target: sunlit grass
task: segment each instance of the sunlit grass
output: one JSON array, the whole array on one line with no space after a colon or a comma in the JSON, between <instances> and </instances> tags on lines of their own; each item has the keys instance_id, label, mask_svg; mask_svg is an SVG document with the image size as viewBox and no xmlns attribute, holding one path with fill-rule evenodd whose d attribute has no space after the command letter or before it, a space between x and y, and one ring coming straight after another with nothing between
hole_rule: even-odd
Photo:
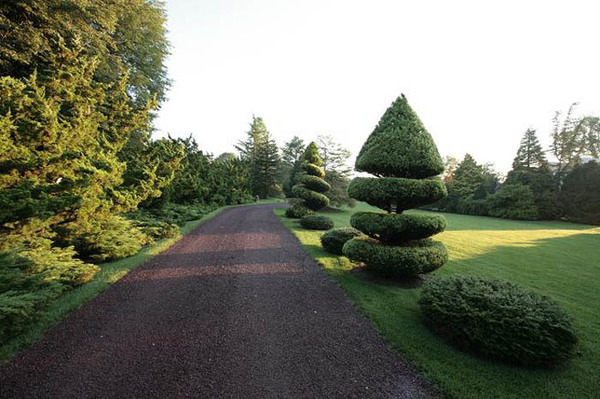
<instances>
[{"instance_id":1,"label":"sunlit grass","mask_svg":"<svg viewBox=\"0 0 600 399\"><path fill-rule=\"evenodd\" d=\"M325 269L372 322L389 343L422 371L424 375L451 398L596 398L600 390L600 319L597 315L600 305L600 227L559 222L523 222L445 213L449 226L447 231L437 236L449 248L450 258L449 263L435 273L441 274L473 274L507 280L554 299L575 318L575 324L580 340L577 357L568 364L556 370L528 369L477 358L456 350L442 341L423 326L417 301L420 296L420 288L410 289L366 280L349 272L355 266L345 258L330 255L321 248L319 238L322 232L303 230L296 221L282 217L284 209L276 209L276 213L297 236L308 252L324 265ZM338 212L327 212L338 227L347 226L351 214L356 211L374 209L360 203L355 209Z\"/></svg>"}]
</instances>

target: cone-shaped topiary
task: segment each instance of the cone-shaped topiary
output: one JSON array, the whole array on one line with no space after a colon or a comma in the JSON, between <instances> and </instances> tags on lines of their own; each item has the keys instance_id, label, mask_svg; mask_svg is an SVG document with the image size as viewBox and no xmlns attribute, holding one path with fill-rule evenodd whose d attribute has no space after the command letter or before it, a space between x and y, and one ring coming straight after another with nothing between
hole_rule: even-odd
<instances>
[{"instance_id":1,"label":"cone-shaped topiary","mask_svg":"<svg viewBox=\"0 0 600 399\"><path fill-rule=\"evenodd\" d=\"M355 178L350 184L348 191L350 197L383 209L389 213L357 212L351 219L351 225L368 236L358 237L348 241L343 248L344 255L353 260L364 262L367 268L382 275L393 276L408 276L432 272L443 265L449 259L444 245L427 238L444 230L446 226L446 220L440 215L413 215L401 214L404 210L436 202L448 194L441 180L429 179L443 172L444 165L433 140L414 111L410 107L403 94L387 110L363 146L356 160L356 169L374 174L379 178Z\"/></svg>"},{"instance_id":2,"label":"cone-shaped topiary","mask_svg":"<svg viewBox=\"0 0 600 399\"><path fill-rule=\"evenodd\" d=\"M319 156L317 145L312 141L307 147L303 156L304 160L302 164L303 175L298 178L298 184L292 187L292 194L297 198L302 200L301 205L296 205L296 208L303 206L309 210L314 211L321 209L329 204L329 199L323 193L327 192L332 187L323 179L325 173L321 166L323 162ZM287 217L294 217L301 212L286 212Z\"/></svg>"}]
</instances>

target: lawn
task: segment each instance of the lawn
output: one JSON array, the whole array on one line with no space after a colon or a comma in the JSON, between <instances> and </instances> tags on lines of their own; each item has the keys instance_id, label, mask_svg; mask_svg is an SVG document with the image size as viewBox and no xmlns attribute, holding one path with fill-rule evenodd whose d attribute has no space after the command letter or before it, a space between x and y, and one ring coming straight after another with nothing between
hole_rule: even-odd
<instances>
[{"instance_id":1,"label":"lawn","mask_svg":"<svg viewBox=\"0 0 600 399\"><path fill-rule=\"evenodd\" d=\"M576 358L558 369L551 370L524 368L482 359L459 351L448 345L423 326L417 301L420 296L420 288L403 288L397 285L371 281L349 271L355 266L345 258L329 254L321 248L319 238L322 232L303 230L296 221L283 217L284 209L275 209L276 214L296 235L309 253L321 263L329 274L372 322L389 344L411 362L450 398L586 398L599 397L600 387L600 287L600 227L562 222L525 222L464 215L446 214L449 229L436 237L447 245L451 260L436 274L470 274L509 280L521 286L554 299L575 318L575 326L580 340ZM356 211L374 209L362 203L353 209L336 212L320 212L334 219L336 227L348 226L351 214Z\"/></svg>"}]
</instances>

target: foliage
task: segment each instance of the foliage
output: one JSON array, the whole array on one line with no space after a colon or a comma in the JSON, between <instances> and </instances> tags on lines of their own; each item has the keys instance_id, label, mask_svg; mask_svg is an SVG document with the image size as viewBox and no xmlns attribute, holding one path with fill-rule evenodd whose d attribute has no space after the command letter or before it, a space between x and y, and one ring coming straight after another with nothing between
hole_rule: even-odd
<instances>
[{"instance_id":1,"label":"foliage","mask_svg":"<svg viewBox=\"0 0 600 399\"><path fill-rule=\"evenodd\" d=\"M401 214L407 209L434 203L447 195L446 187L443 181L432 177L444 171L444 165L433 140L409 105L403 94L386 111L375 129L363 146L356 161L356 168L383 177L375 178L354 178L348 188L349 196L384 210L389 213L359 213L352 217L352 226L369 236L351 239L343 246L343 252L350 260L363 262L368 269L385 276L402 277L431 272L442 266L448 259L447 251L442 244L428 239L431 235L439 233L446 227L444 219L437 216L417 216Z\"/></svg>"},{"instance_id":2,"label":"foliage","mask_svg":"<svg viewBox=\"0 0 600 399\"><path fill-rule=\"evenodd\" d=\"M325 216L321 215L304 215L300 220L300 224L303 228L317 230L327 230L332 229L334 225L333 221L329 218Z\"/></svg>"},{"instance_id":3,"label":"foliage","mask_svg":"<svg viewBox=\"0 0 600 399\"><path fill-rule=\"evenodd\" d=\"M300 176L302 159L306 148L304 141L297 136L294 136L290 141L286 142L282 148L282 160L280 167L281 171L283 190L287 198L292 196L291 190L294 185L297 184L297 176Z\"/></svg>"},{"instance_id":4,"label":"foliage","mask_svg":"<svg viewBox=\"0 0 600 399\"><path fill-rule=\"evenodd\" d=\"M498 192L489 198L490 208L489 214L495 217L519 220L534 220L538 218L538 213L533 193L529 187L518 184L504 184L498 191Z\"/></svg>"},{"instance_id":5,"label":"foliage","mask_svg":"<svg viewBox=\"0 0 600 399\"><path fill-rule=\"evenodd\" d=\"M329 198L330 205L337 207L341 207L345 205L351 207L355 206L355 200L348 195L348 190L350 179L347 177L335 171L329 171L324 179L332 188L324 194Z\"/></svg>"},{"instance_id":6,"label":"foliage","mask_svg":"<svg viewBox=\"0 0 600 399\"><path fill-rule=\"evenodd\" d=\"M320 239L321 244L325 250L331 253L339 255L343 255L342 249L345 243L349 240L353 238L358 237L362 234L361 231L351 227L343 227L341 228L331 229L322 235Z\"/></svg>"},{"instance_id":7,"label":"foliage","mask_svg":"<svg viewBox=\"0 0 600 399\"><path fill-rule=\"evenodd\" d=\"M371 238L363 238L359 237L348 241L343 248L343 252L349 259L363 261L370 270L386 277L406 277L429 273L438 269L448 261L448 252L442 243L429 240L421 240L406 242L401 245L388 245Z\"/></svg>"},{"instance_id":8,"label":"foliage","mask_svg":"<svg viewBox=\"0 0 600 399\"><path fill-rule=\"evenodd\" d=\"M364 178L360 177L352 180L347 191L351 197L390 212L394 210L400 212L404 210L436 202L446 196L447 192L444 184L440 180L428 179L417 179L395 178L391 177L383 178Z\"/></svg>"},{"instance_id":9,"label":"foliage","mask_svg":"<svg viewBox=\"0 0 600 399\"><path fill-rule=\"evenodd\" d=\"M326 174L334 172L346 177L350 174L351 170L348 166L347 162L351 155L351 152L340 144L335 142L332 136L328 135L318 135L316 143L318 147L319 156L323 161L323 168Z\"/></svg>"},{"instance_id":10,"label":"foliage","mask_svg":"<svg viewBox=\"0 0 600 399\"><path fill-rule=\"evenodd\" d=\"M528 129L525 133L521 141L515 158L513 162L513 170L524 168L528 169L533 168L548 168L548 163L545 154L540 144L534 129Z\"/></svg>"},{"instance_id":11,"label":"foliage","mask_svg":"<svg viewBox=\"0 0 600 399\"><path fill-rule=\"evenodd\" d=\"M565 178L560 197L561 206L565 213L565 215L568 219L581 222L595 224L600 224L600 164L592 161L575 167Z\"/></svg>"},{"instance_id":12,"label":"foliage","mask_svg":"<svg viewBox=\"0 0 600 399\"><path fill-rule=\"evenodd\" d=\"M485 182L485 176L483 167L477 163L473 157L469 154L466 154L464 158L457 167L452 178L451 189L457 194L459 198L466 199L471 199L474 197L476 190Z\"/></svg>"},{"instance_id":13,"label":"foliage","mask_svg":"<svg viewBox=\"0 0 600 399\"><path fill-rule=\"evenodd\" d=\"M510 283L470 276L436 277L425 284L420 303L425 320L435 331L460 347L476 351L489 356L527 365L551 365L565 360L572 356L577 340L569 317L549 298L525 291Z\"/></svg>"},{"instance_id":14,"label":"foliage","mask_svg":"<svg viewBox=\"0 0 600 399\"><path fill-rule=\"evenodd\" d=\"M440 174L444 171L444 164L431 137L416 114L408 104L406 97L402 94L388 109L384 114L375 129L364 144L356 160L356 170L370 173L377 176L410 178L419 179L434 176Z\"/></svg>"},{"instance_id":15,"label":"foliage","mask_svg":"<svg viewBox=\"0 0 600 399\"><path fill-rule=\"evenodd\" d=\"M280 161L279 153L277 145L271 136L266 127L262 118L253 116L253 119L245 141L240 141L236 147L240 153L242 160L247 162L249 166L249 183L251 194L254 196L258 195L261 199L279 195L282 189L278 182L277 177Z\"/></svg>"},{"instance_id":16,"label":"foliage","mask_svg":"<svg viewBox=\"0 0 600 399\"><path fill-rule=\"evenodd\" d=\"M286 217L291 218L299 219L306 215L313 214L314 214L314 212L306 207L302 202L297 202L287 209L286 208L285 215Z\"/></svg>"},{"instance_id":17,"label":"foliage","mask_svg":"<svg viewBox=\"0 0 600 399\"><path fill-rule=\"evenodd\" d=\"M445 217L438 215L403 214L371 212L357 212L350 218L350 225L372 238L388 244L401 243L405 241L421 239L426 238L441 232L446 228L446 222Z\"/></svg>"},{"instance_id":18,"label":"foliage","mask_svg":"<svg viewBox=\"0 0 600 399\"><path fill-rule=\"evenodd\" d=\"M561 213L558 204L558 190L556 185L555 178L552 174L549 169L545 168L523 168L514 169L509 172L504 185L514 185L514 184L526 186L530 188L533 194L535 206L537 210L537 218L543 220L550 220L559 217Z\"/></svg>"},{"instance_id":19,"label":"foliage","mask_svg":"<svg viewBox=\"0 0 600 399\"><path fill-rule=\"evenodd\" d=\"M103 219L92 220L85 230L77 230L70 239L80 257L93 262L100 262L118 259L130 256L136 253L148 242L148 238L128 220L120 216L114 215Z\"/></svg>"},{"instance_id":20,"label":"foliage","mask_svg":"<svg viewBox=\"0 0 600 399\"><path fill-rule=\"evenodd\" d=\"M321 166L323 162L318 153L318 148L313 141L307 147L304 153L302 167L306 173L296 179L298 183L292 187L292 195L302 201L303 206L313 211L323 208L329 204L329 199L323 193L327 192L330 188L330 184L323 180L324 172ZM294 210L289 213L290 217L294 217L302 212L298 208L298 211Z\"/></svg>"}]
</instances>

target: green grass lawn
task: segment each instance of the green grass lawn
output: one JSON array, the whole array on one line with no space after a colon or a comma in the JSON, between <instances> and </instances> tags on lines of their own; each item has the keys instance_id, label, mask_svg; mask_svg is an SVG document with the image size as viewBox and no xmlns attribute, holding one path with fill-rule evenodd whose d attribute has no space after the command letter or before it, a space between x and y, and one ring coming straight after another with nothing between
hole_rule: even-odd
<instances>
[{"instance_id":1,"label":"green grass lawn","mask_svg":"<svg viewBox=\"0 0 600 399\"><path fill-rule=\"evenodd\" d=\"M577 358L558 369L551 370L524 368L482 359L459 351L448 345L423 326L417 301L420 296L420 288L403 288L396 285L371 281L349 272L354 266L346 258L329 254L321 248L319 238L323 232L303 230L296 221L283 217L284 209L275 209L276 214L296 235L309 253L321 263L325 269L372 322L389 344L415 365L432 382L450 398L600 398L600 277L600 227L560 222L525 222L464 215L446 214L449 229L435 238L444 242L450 252L450 261L435 274L470 274L508 280L528 289L555 299L574 318L579 341ZM374 209L365 204L358 204L355 209L336 212L322 212L334 220L336 227L348 226L351 214L356 211Z\"/></svg>"}]
</instances>

